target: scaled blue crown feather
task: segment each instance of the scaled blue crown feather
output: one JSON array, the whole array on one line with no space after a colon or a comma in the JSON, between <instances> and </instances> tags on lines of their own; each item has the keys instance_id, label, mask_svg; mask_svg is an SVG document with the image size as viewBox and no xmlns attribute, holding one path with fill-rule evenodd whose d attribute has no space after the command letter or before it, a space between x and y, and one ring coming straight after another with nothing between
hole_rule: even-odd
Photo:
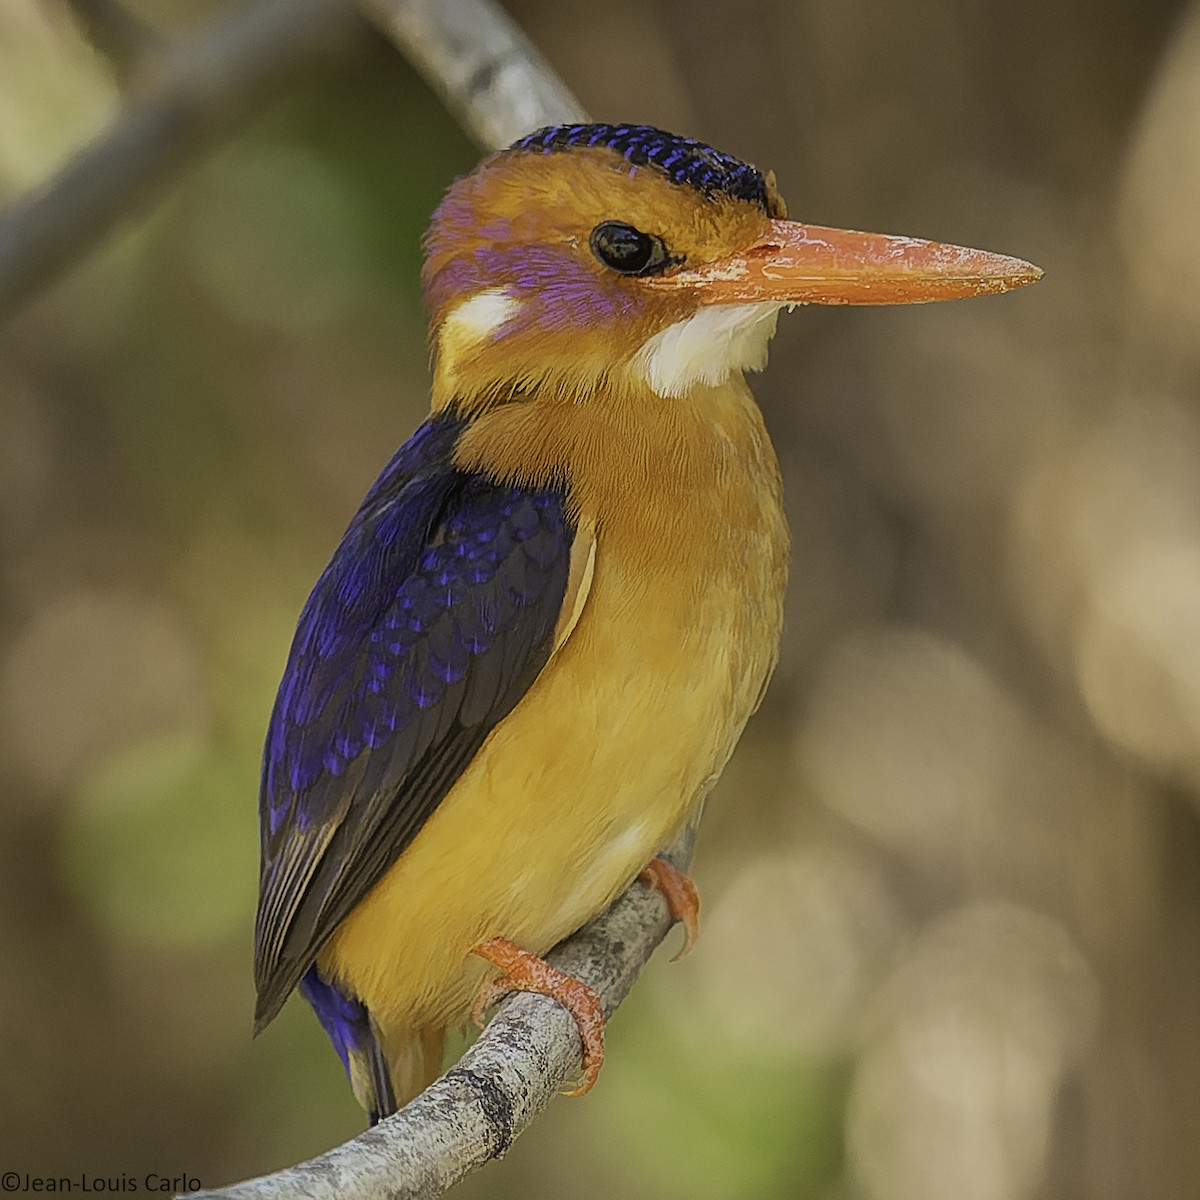
<instances>
[{"instance_id":1,"label":"scaled blue crown feather","mask_svg":"<svg viewBox=\"0 0 1200 1200\"><path fill-rule=\"evenodd\" d=\"M651 167L665 174L673 183L690 186L707 196L721 194L755 203L767 211L768 197L766 179L755 167L703 143L648 126L621 124L569 124L544 127L515 142L510 149L538 151L546 153L577 147L604 147L616 151L634 165Z\"/></svg>"},{"instance_id":2,"label":"scaled blue crown feather","mask_svg":"<svg viewBox=\"0 0 1200 1200\"><path fill-rule=\"evenodd\" d=\"M564 490L510 487L455 468L451 456L467 421L452 413L431 417L393 457L367 495L304 606L271 718L265 751L260 802L262 862L255 944L258 1028L271 1019L314 961L324 941L410 843L496 724L515 706L547 661L566 588L573 531Z\"/></svg>"}]
</instances>

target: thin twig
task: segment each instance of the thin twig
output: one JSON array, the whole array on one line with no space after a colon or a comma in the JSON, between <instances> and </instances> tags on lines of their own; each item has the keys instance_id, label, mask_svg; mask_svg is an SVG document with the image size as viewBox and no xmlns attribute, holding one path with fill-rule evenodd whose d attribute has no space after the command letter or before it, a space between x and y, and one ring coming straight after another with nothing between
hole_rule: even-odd
<instances>
[{"instance_id":1,"label":"thin twig","mask_svg":"<svg viewBox=\"0 0 1200 1200\"><path fill-rule=\"evenodd\" d=\"M226 15L205 32L174 47L164 56L157 84L129 105L113 126L51 178L0 215L0 320L58 277L116 226L139 214L177 173L253 112L287 75L314 59L330 55L362 21L348 0L264 0Z\"/></svg>"},{"instance_id":2,"label":"thin twig","mask_svg":"<svg viewBox=\"0 0 1200 1200\"><path fill-rule=\"evenodd\" d=\"M481 1036L453 1068L400 1111L369 1131L311 1160L269 1175L217 1190L194 1194L189 1200L282 1200L293 1197L327 1200L433 1200L473 1170L502 1154L578 1070L581 1046L573 1019L553 999L523 994L507 998ZM662 895L637 882L610 909L551 953L549 961L595 988L610 1017L671 925ZM690 832L673 849L669 857L682 867L690 857Z\"/></svg>"},{"instance_id":3,"label":"thin twig","mask_svg":"<svg viewBox=\"0 0 1200 1200\"><path fill-rule=\"evenodd\" d=\"M168 44L156 31L129 10L118 0L63 0L93 47L108 60L119 82L124 86L136 81L150 61L164 54Z\"/></svg>"}]
</instances>

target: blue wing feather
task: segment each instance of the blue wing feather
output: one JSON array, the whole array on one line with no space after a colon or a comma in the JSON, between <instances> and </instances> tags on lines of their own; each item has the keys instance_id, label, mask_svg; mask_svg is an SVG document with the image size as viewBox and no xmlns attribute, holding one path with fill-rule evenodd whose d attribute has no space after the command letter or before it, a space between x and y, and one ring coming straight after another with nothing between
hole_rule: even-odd
<instances>
[{"instance_id":1,"label":"blue wing feather","mask_svg":"<svg viewBox=\"0 0 1200 1200\"><path fill-rule=\"evenodd\" d=\"M410 842L497 722L513 708L546 663L566 589L573 530L562 488L521 489L457 470L451 456L466 423L451 413L429 419L394 457L368 493L302 612L267 734L261 795L262 865L255 951L259 1027L268 1022L311 965L324 941Z\"/></svg>"}]
</instances>

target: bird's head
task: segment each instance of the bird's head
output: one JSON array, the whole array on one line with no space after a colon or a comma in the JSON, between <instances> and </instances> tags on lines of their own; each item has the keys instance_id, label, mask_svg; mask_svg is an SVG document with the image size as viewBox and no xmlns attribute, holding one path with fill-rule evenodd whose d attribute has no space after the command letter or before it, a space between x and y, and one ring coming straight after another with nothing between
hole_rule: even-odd
<instances>
[{"instance_id":1,"label":"bird's head","mask_svg":"<svg viewBox=\"0 0 1200 1200\"><path fill-rule=\"evenodd\" d=\"M701 143L641 125L560 125L538 131L488 159L449 189L427 232L423 284L432 315L436 407L453 401L468 407L487 406L537 390L581 400L604 388L648 387L661 396L684 396L695 386L720 383L733 372L762 368L779 308L800 303L908 303L1000 292L1036 280L1042 272L1028 263L980 251L906 238L827 229L789 221L773 176Z\"/></svg>"}]
</instances>

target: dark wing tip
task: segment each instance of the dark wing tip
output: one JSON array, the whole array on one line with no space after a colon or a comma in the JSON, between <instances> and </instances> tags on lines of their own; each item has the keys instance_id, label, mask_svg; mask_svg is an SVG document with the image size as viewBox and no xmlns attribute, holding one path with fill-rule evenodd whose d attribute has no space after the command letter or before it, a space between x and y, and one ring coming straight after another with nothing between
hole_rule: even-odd
<instances>
[{"instance_id":1,"label":"dark wing tip","mask_svg":"<svg viewBox=\"0 0 1200 1200\"><path fill-rule=\"evenodd\" d=\"M281 1010L286 997L286 993L282 996L273 996L268 994L260 995L256 1002L252 1037L257 1037L271 1023Z\"/></svg>"},{"instance_id":2,"label":"dark wing tip","mask_svg":"<svg viewBox=\"0 0 1200 1200\"><path fill-rule=\"evenodd\" d=\"M279 1014L298 981L276 961L269 965L256 963L256 1000L254 1014L253 1036L258 1036Z\"/></svg>"}]
</instances>

